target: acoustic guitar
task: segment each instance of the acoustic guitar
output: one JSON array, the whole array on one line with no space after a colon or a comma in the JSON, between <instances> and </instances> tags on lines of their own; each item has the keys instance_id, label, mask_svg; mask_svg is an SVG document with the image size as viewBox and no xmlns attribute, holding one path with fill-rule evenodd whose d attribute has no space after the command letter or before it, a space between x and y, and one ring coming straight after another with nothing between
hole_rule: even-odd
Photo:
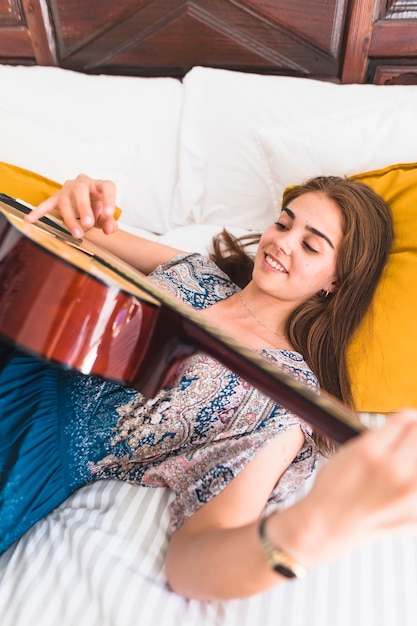
<instances>
[{"instance_id":1,"label":"acoustic guitar","mask_svg":"<svg viewBox=\"0 0 417 626\"><path fill-rule=\"evenodd\" d=\"M23 217L32 209L23 203L4 194L0 194L0 335L9 342L28 352L54 364L75 369L85 374L101 377L133 387L148 397L153 397L162 386L168 384L181 361L197 351L210 355L277 402L296 414L336 442L342 443L365 430L356 414L330 395L309 388L259 354L245 347L203 319L199 314L166 293L133 268L112 255L87 241L74 239L60 221L50 217L44 217L33 225L26 222Z\"/></svg>"}]
</instances>

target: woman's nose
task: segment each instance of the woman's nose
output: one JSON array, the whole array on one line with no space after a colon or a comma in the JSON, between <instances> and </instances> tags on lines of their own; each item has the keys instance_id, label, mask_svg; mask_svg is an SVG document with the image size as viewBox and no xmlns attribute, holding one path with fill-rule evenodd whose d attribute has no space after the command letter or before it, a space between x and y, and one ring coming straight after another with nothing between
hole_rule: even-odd
<instances>
[{"instance_id":1,"label":"woman's nose","mask_svg":"<svg viewBox=\"0 0 417 626\"><path fill-rule=\"evenodd\" d=\"M278 247L287 257L290 253L290 248L288 244L288 241L281 241Z\"/></svg>"},{"instance_id":2,"label":"woman's nose","mask_svg":"<svg viewBox=\"0 0 417 626\"><path fill-rule=\"evenodd\" d=\"M275 243L277 250L282 250L283 253L288 256L291 252L293 248L294 243L293 238L290 232L285 232L280 234Z\"/></svg>"}]
</instances>

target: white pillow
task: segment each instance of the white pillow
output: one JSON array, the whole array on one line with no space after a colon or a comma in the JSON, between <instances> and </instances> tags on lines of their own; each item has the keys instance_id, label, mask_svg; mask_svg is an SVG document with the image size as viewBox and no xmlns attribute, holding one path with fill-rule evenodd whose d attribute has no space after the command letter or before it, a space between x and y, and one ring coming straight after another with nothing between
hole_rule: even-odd
<instances>
[{"instance_id":1,"label":"white pillow","mask_svg":"<svg viewBox=\"0 0 417 626\"><path fill-rule=\"evenodd\" d=\"M309 79L278 76L264 76L217 69L195 67L184 78L184 103L180 141L180 175L174 215L177 224L195 223L220 224L251 229L263 229L275 219L276 213L269 189L268 175L256 141L257 129L271 127L284 128L312 117L332 115L367 105L378 105L382 102L393 105L410 93L417 93L417 87L361 85L341 85Z\"/></svg>"},{"instance_id":2,"label":"white pillow","mask_svg":"<svg viewBox=\"0 0 417 626\"><path fill-rule=\"evenodd\" d=\"M109 142L123 143L132 146L139 145L140 149L135 166L127 177L124 192L119 197L125 221L134 226L162 233L171 227L170 214L177 177L178 135L183 93L182 82L173 78L148 78L101 75L88 75L60 68L11 66L0 66L0 106L19 115L28 116L34 121L85 138L89 146L96 142L97 153ZM62 152L54 154L57 160L66 156ZM23 143L20 149L24 150L24 143L20 133L17 139ZM72 177L72 172L64 172L64 178ZM82 169L82 154L77 172ZM49 148L45 144L41 152Z\"/></svg>"},{"instance_id":3,"label":"white pillow","mask_svg":"<svg viewBox=\"0 0 417 626\"><path fill-rule=\"evenodd\" d=\"M281 207L282 194L286 187L318 175L330 175L347 176L360 172L383 168L396 163L416 162L417 158L417 126L415 122L417 107L417 90L413 90L405 100L397 102L393 107L391 102L359 108L349 111L332 115L320 116L286 127L265 128L258 130L257 135L260 149L266 163L271 190L275 207Z\"/></svg>"},{"instance_id":4,"label":"white pillow","mask_svg":"<svg viewBox=\"0 0 417 626\"><path fill-rule=\"evenodd\" d=\"M66 178L72 178L81 172L87 172L94 178L109 178L116 182L118 192L117 202L121 204L131 173L138 168L138 147L132 144L88 137L84 135L41 123L24 116L5 110L0 105L0 160L38 173L60 183L64 182Z\"/></svg>"},{"instance_id":5,"label":"white pillow","mask_svg":"<svg viewBox=\"0 0 417 626\"><path fill-rule=\"evenodd\" d=\"M211 224L194 224L186 226L177 227L170 230L162 236L158 238L159 242L186 252L197 252L204 255L211 251L213 237L222 232L223 226ZM231 234L238 237L249 234L249 230L236 227L227 228Z\"/></svg>"}]
</instances>

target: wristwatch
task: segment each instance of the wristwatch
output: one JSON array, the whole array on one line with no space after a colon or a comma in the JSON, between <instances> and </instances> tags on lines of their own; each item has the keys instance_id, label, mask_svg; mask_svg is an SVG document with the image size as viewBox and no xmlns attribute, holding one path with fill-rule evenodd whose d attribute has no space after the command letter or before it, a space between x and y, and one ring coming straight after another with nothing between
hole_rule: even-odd
<instances>
[{"instance_id":1,"label":"wristwatch","mask_svg":"<svg viewBox=\"0 0 417 626\"><path fill-rule=\"evenodd\" d=\"M280 574L288 578L303 578L306 574L306 568L293 559L287 554L273 545L266 534L266 523L269 517L266 517L261 520L259 527L259 535L261 546L267 562L271 569Z\"/></svg>"}]
</instances>

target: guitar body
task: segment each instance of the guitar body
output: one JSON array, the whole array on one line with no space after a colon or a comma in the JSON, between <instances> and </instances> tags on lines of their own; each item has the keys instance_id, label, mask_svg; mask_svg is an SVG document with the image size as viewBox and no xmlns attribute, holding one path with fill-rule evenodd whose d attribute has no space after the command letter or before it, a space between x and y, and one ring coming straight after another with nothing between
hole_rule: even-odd
<instances>
[{"instance_id":1,"label":"guitar body","mask_svg":"<svg viewBox=\"0 0 417 626\"><path fill-rule=\"evenodd\" d=\"M317 393L210 324L197 313L158 288L138 272L115 257L87 242L75 240L63 226L52 218L44 218L34 225L25 222L24 215L30 210L16 200L0 193L0 336L22 349L53 363L131 386L149 397L154 396L161 387L169 383L183 359L199 350L205 352L336 441L341 443L365 430L355 415L341 403L324 392Z\"/></svg>"},{"instance_id":2,"label":"guitar body","mask_svg":"<svg viewBox=\"0 0 417 626\"><path fill-rule=\"evenodd\" d=\"M0 334L8 341L20 348L49 361L91 375L95 375L142 389L151 382L151 396L171 376L173 363L167 364L167 371L152 361L159 345L151 344L155 334L166 341L168 321L159 303L102 264L91 251L68 234L64 236L24 222L24 214L19 214L0 202ZM171 350L178 351L178 341L171 335Z\"/></svg>"}]
</instances>

